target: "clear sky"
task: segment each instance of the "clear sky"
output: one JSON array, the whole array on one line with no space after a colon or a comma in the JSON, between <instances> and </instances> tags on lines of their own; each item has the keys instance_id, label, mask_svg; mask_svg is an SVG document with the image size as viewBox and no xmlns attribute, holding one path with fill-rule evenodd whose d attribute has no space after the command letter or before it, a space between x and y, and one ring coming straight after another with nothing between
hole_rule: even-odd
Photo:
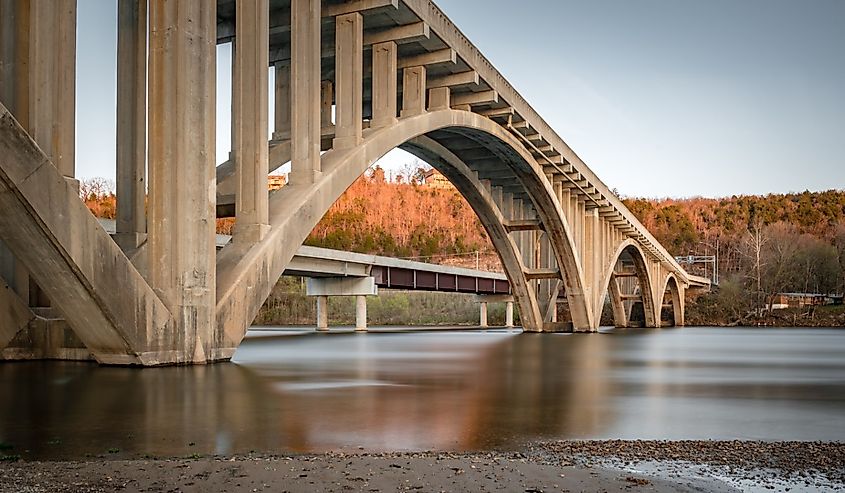
<instances>
[{"instance_id":1,"label":"clear sky","mask_svg":"<svg viewBox=\"0 0 845 493\"><path fill-rule=\"evenodd\" d=\"M845 188L845 42L845 0L611 0L569 1L441 0L437 3L606 184L629 196L720 196ZM78 0L77 169L79 177L114 177L116 9L114 0ZM218 53L218 161L225 160L229 149L229 46L219 46ZM386 161L388 167L398 167L413 158L394 152Z\"/></svg>"}]
</instances>

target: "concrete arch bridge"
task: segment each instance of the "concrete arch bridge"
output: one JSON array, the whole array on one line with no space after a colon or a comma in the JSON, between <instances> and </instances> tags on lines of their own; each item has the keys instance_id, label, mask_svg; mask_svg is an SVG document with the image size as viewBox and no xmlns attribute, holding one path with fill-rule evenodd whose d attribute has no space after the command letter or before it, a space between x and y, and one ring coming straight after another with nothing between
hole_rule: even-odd
<instances>
[{"instance_id":1,"label":"concrete arch bridge","mask_svg":"<svg viewBox=\"0 0 845 493\"><path fill-rule=\"evenodd\" d=\"M118 18L117 232L111 238L78 199L73 157L76 6L72 0L55 10L47 0L0 0L0 279L0 346L67 345L59 357L89 353L101 363L143 365L202 363L230 359L264 300L310 231L343 191L378 159L394 148L406 149L441 171L473 207L499 253L526 331L596 331L608 296L616 326L684 324L684 290L709 283L688 274L489 62L430 0L217 0L120 0ZM216 44L233 43L232 152L229 161L215 168ZM232 243L216 253L214 227L216 215L231 215L237 218ZM290 162L290 184L268 195L267 173ZM267 142L269 67L275 69L273 136ZM37 357L38 351L16 353L18 357Z\"/></svg>"}]
</instances>

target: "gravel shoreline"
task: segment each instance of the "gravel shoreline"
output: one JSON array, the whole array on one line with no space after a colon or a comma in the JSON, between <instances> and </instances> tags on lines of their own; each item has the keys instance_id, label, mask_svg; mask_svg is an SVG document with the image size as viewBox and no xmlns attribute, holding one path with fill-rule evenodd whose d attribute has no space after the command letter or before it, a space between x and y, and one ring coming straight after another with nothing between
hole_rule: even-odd
<instances>
[{"instance_id":1,"label":"gravel shoreline","mask_svg":"<svg viewBox=\"0 0 845 493\"><path fill-rule=\"evenodd\" d=\"M845 444L833 442L673 441L609 441L558 441L534 443L517 452L445 453L332 453L313 455L287 455L111 460L104 458L75 461L0 461L0 492L94 492L307 491L625 491L737 491L751 489L790 491L845 491ZM644 472L639 464L658 464ZM689 474L691 464L697 467L695 474Z\"/></svg>"},{"instance_id":2,"label":"gravel shoreline","mask_svg":"<svg viewBox=\"0 0 845 493\"><path fill-rule=\"evenodd\" d=\"M707 465L754 469L772 469L787 473L816 472L826 473L845 483L845 442L800 442L796 441L776 442L748 441L649 441L607 440L603 441L558 441L537 443L529 447L530 453L541 460L560 460L570 464L586 464L597 458L613 458L627 462L650 461L684 461Z\"/></svg>"}]
</instances>

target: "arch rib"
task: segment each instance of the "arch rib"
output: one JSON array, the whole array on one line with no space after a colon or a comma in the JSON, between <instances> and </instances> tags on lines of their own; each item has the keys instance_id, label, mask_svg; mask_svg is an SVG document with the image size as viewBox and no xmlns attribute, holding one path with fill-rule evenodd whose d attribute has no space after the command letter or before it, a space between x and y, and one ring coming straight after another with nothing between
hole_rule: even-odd
<instances>
[{"instance_id":1,"label":"arch rib","mask_svg":"<svg viewBox=\"0 0 845 493\"><path fill-rule=\"evenodd\" d=\"M272 288L301 244L325 212L354 181L378 159L391 150L429 132L445 128L460 128L488 135L511 157L507 162L532 199L552 242L556 258L560 266L575 326L593 328L595 323L584 293L584 275L559 203L543 173L532 157L514 138L491 120L471 112L448 110L430 112L402 119L391 127L368 130L361 145L347 149L333 149L322 156L322 178L313 185L290 185L272 195L270 201L270 218L271 230L261 242L250 246L229 245L219 254L217 264L217 336L222 346L232 348L237 346Z\"/></svg>"},{"instance_id":2,"label":"arch rib","mask_svg":"<svg viewBox=\"0 0 845 493\"><path fill-rule=\"evenodd\" d=\"M602 296L597 297L597 304L593 308L595 317L600 319L606 296L608 295L606 288L610 285L614 269L624 251L631 249L637 253L632 255L635 266L635 270L640 287L645 317L645 323L647 327L658 327L659 317L655 320L655 303L653 297L653 286L651 270L648 269L647 258L639 244L629 238L621 242L612 256L610 262L603 267L602 282L599 288L605 287ZM626 326L629 324L626 315Z\"/></svg>"},{"instance_id":3,"label":"arch rib","mask_svg":"<svg viewBox=\"0 0 845 493\"><path fill-rule=\"evenodd\" d=\"M658 297L655 301L655 306L657 309L657 320L662 322L662 306L666 291L668 289L672 298L672 317L674 325L678 327L684 326L685 322L685 308L684 297L682 294L682 288L674 273L668 273L665 280L662 284L662 288L657 295Z\"/></svg>"}]
</instances>

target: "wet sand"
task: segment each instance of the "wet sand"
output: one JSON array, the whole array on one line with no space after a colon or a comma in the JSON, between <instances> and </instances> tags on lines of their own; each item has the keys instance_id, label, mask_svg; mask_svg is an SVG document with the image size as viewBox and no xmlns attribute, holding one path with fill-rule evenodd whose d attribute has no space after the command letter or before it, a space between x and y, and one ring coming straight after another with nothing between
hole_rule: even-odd
<instances>
[{"instance_id":1,"label":"wet sand","mask_svg":"<svg viewBox=\"0 0 845 493\"><path fill-rule=\"evenodd\" d=\"M39 462L6 460L0 463L0 492L42 491L69 492L231 492L250 491L329 492L360 491L377 492L400 491L510 491L528 492L569 491L652 492L735 491L751 489L790 491L834 491L845 487L845 444L802 442L707 442L562 441L533 444L522 452L450 453L415 453L291 455L112 460L107 456L81 461ZM657 466L643 471L631 472L645 461ZM725 466L729 467L737 482L725 481ZM696 474L682 474L693 469L683 464L697 465ZM707 470L716 471L708 478Z\"/></svg>"}]
</instances>

